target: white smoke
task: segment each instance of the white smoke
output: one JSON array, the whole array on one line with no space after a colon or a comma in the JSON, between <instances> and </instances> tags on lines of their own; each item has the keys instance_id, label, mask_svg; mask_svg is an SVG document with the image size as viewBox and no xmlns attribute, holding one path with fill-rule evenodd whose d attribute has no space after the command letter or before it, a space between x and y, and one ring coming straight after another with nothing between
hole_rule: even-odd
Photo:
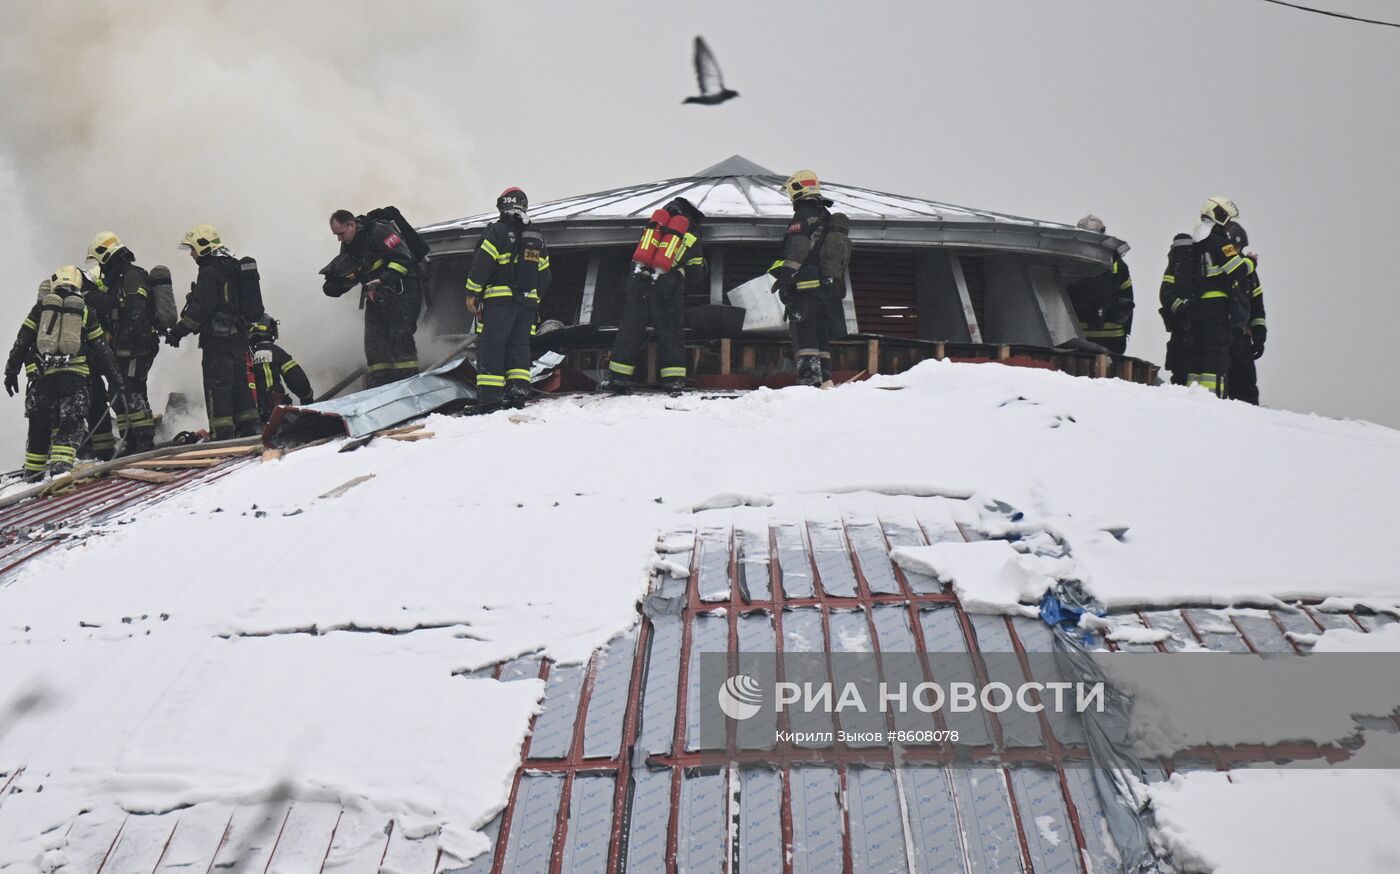
<instances>
[{"instance_id":1,"label":"white smoke","mask_svg":"<svg viewBox=\"0 0 1400 874\"><path fill-rule=\"evenodd\" d=\"M8 301L0 308L0 330L18 329L39 280L62 264L81 263L90 239L99 230L115 230L145 267L164 262L173 269L178 300L194 275L194 264L175 244L193 223L212 223L230 248L259 260L267 309L282 322L282 342L307 368L319 392L363 361L362 322L353 294L334 301L321 295L318 269L338 251L326 220L337 207L360 212L392 202L419 224L466 212L476 190L471 139L455 111L415 85L430 77L454 75L448 65L471 27L471 5L444 0L403 5L337 0L198 2L164 0L8 4L0 48L0 202L6 205L0 228L10 280ZM158 412L170 391L184 391L202 408L198 356L192 337L177 351L164 347L153 370L151 397ZM20 458L21 410L16 398L0 414L0 469Z\"/></svg>"}]
</instances>

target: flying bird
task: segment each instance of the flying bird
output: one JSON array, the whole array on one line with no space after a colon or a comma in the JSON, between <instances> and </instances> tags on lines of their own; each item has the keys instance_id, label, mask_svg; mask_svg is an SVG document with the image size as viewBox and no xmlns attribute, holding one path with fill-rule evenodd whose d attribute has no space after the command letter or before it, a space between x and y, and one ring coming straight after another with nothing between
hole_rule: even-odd
<instances>
[{"instance_id":1,"label":"flying bird","mask_svg":"<svg viewBox=\"0 0 1400 874\"><path fill-rule=\"evenodd\" d=\"M683 103L692 103L706 105L716 105L738 96L738 92L725 87L721 71L712 52L702 37L697 36L694 41L694 64L700 95L686 98Z\"/></svg>"}]
</instances>

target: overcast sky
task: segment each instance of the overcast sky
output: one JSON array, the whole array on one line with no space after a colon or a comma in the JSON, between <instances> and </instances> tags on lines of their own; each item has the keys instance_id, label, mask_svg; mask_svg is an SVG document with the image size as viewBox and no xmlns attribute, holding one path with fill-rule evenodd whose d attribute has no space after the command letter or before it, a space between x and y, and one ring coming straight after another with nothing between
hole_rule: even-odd
<instances>
[{"instance_id":1,"label":"overcast sky","mask_svg":"<svg viewBox=\"0 0 1400 874\"><path fill-rule=\"evenodd\" d=\"M331 209L397 203L419 225L481 211L505 185L522 185L534 202L692 172L737 153L782 173L808 166L828 180L1067 223L1093 211L1134 248L1127 257L1141 302L1129 353L1160 362L1165 340L1154 309L1170 237L1190 227L1205 196L1234 198L1260 260L1271 331L1259 378L1265 405L1400 425L1390 344L1400 308L1391 260L1398 222L1396 82L1400 82L1400 31L1311 15L1257 0L949 0L900 3L715 2L667 7L637 3L303 2L194 3L171 0L102 4L0 0L9 29L0 38L0 191L9 209L0 226L12 287L0 321L17 327L41 275L81 257L93 232L105 227L131 238L142 263L170 262L180 288L193 272L173 244L193 222L212 221L240 251L259 257L290 348L322 379L362 356L354 303L321 297L314 273L336 250L323 222ZM689 53L693 36L703 33L740 98L717 108L680 105L695 88ZM1316 0L1348 13L1400 20L1400 5L1386 0ZM158 359L157 369L195 374L198 360L184 350ZM158 389L198 385L166 374ZM23 415L17 398L0 418Z\"/></svg>"}]
</instances>

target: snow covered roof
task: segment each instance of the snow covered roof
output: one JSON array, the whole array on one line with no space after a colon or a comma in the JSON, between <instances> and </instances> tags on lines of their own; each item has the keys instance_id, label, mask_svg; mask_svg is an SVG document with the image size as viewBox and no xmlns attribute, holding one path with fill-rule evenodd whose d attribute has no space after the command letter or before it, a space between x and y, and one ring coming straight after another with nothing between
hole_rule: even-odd
<instances>
[{"instance_id":1,"label":"snow covered roof","mask_svg":"<svg viewBox=\"0 0 1400 874\"><path fill-rule=\"evenodd\" d=\"M530 211L534 223L561 222L643 220L674 197L685 196L711 219L764 219L785 220L791 216L791 204L780 188L787 177L737 154L695 174L572 197L534 205ZM1077 230L1069 225L1042 221L908 196L881 192L857 186L823 181L822 193L834 203L833 210L847 214L853 221L931 221ZM425 234L468 228L495 219L495 210L421 228Z\"/></svg>"}]
</instances>

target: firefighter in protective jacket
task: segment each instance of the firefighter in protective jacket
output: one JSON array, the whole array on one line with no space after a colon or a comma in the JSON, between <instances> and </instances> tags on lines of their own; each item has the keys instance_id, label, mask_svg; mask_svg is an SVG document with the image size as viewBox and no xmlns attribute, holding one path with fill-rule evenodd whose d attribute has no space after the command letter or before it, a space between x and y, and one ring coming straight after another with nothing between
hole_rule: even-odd
<instances>
[{"instance_id":1,"label":"firefighter in protective jacket","mask_svg":"<svg viewBox=\"0 0 1400 874\"><path fill-rule=\"evenodd\" d=\"M1127 264L1116 254L1108 271L1069 284L1067 290L1085 338L1120 356L1125 354L1127 339L1131 332L1134 303L1132 283ZM1106 233L1106 225L1095 215L1087 215L1076 224L1081 229L1101 234Z\"/></svg>"},{"instance_id":2,"label":"firefighter in protective jacket","mask_svg":"<svg viewBox=\"0 0 1400 874\"><path fill-rule=\"evenodd\" d=\"M331 231L341 243L341 259L353 264L352 278L328 275L322 291L330 297L341 297L357 283L362 287L361 307L365 310L364 346L369 387L378 386L414 376L418 373L415 333L423 299L423 271L404 237L392 222L356 216L347 210L337 210L330 218Z\"/></svg>"},{"instance_id":3,"label":"firefighter in protective jacket","mask_svg":"<svg viewBox=\"0 0 1400 874\"><path fill-rule=\"evenodd\" d=\"M260 421L249 383L248 364L248 321L243 317L240 281L240 263L222 242L218 233L211 225L193 226L179 245L187 250L198 266L197 278L187 296L179 321L167 334L167 343L176 347L184 336L197 332L202 353L202 372L210 435L215 441L259 433Z\"/></svg>"},{"instance_id":4,"label":"firefighter in protective jacket","mask_svg":"<svg viewBox=\"0 0 1400 874\"><path fill-rule=\"evenodd\" d=\"M833 330L830 291L824 287L819 265L817 241L831 214L828 208L833 203L821 195L819 181L815 173L809 170L799 170L784 183L784 190L794 206L794 215L783 240L779 259L768 270L775 279L773 291L778 294L787 312L796 358L797 384L820 387L830 380L831 362L830 341Z\"/></svg>"},{"instance_id":5,"label":"firefighter in protective jacket","mask_svg":"<svg viewBox=\"0 0 1400 874\"><path fill-rule=\"evenodd\" d=\"M496 199L500 218L487 226L475 251L466 282L466 306L476 320L476 329L480 334L477 350L477 406L484 412L504 406L522 407L529 392L532 337L535 331L541 295L547 290L551 278L549 257L545 240L527 221L528 198L520 188L510 187Z\"/></svg>"},{"instance_id":6,"label":"firefighter in protective jacket","mask_svg":"<svg viewBox=\"0 0 1400 874\"><path fill-rule=\"evenodd\" d=\"M1191 282L1183 283L1180 275L1168 309L1174 318L1185 325L1189 338L1184 356L1188 385L1200 385L1221 397L1225 396L1227 374L1230 367L1230 346L1233 315L1240 292L1254 279L1255 263L1244 254L1237 224L1232 228L1239 211L1233 202L1223 197L1211 197L1202 206L1201 223L1193 237L1192 256L1188 265Z\"/></svg>"},{"instance_id":7,"label":"firefighter in protective jacket","mask_svg":"<svg viewBox=\"0 0 1400 874\"><path fill-rule=\"evenodd\" d=\"M1168 262L1159 291L1159 312L1168 335L1164 366L1171 373L1170 382L1175 385L1187 385L1190 351L1190 322L1172 311L1172 304L1179 298L1193 297L1198 293L1192 289L1197 278L1194 243L1190 234L1182 233L1175 236L1168 254Z\"/></svg>"},{"instance_id":8,"label":"firefighter in protective jacket","mask_svg":"<svg viewBox=\"0 0 1400 874\"><path fill-rule=\"evenodd\" d=\"M279 322L265 312L249 329L249 343L251 351L254 382L261 421L265 424L270 420L273 410L294 394L301 405L312 404L315 399L309 379L300 364L277 343Z\"/></svg>"},{"instance_id":9,"label":"firefighter in protective jacket","mask_svg":"<svg viewBox=\"0 0 1400 874\"><path fill-rule=\"evenodd\" d=\"M75 266L65 266L50 276L47 287L40 286L40 297L20 327L7 361L4 384L9 396L18 392L18 374L22 367L28 375L29 389L26 393L26 414L29 420L24 469L31 479L41 478L46 472L56 476L71 470L88 428L89 382L95 361L98 370L110 376L117 388L122 384L102 327L83 298L84 274Z\"/></svg>"},{"instance_id":10,"label":"firefighter in protective jacket","mask_svg":"<svg viewBox=\"0 0 1400 874\"><path fill-rule=\"evenodd\" d=\"M1263 355L1267 334L1267 327L1262 285L1258 273L1258 256L1246 251L1245 256L1255 267L1244 280L1233 288L1231 324L1230 365L1226 382L1226 398L1259 405L1259 394L1256 361ZM1248 245L1248 237L1243 227L1232 221L1228 229L1234 234L1238 248L1244 250Z\"/></svg>"},{"instance_id":11,"label":"firefighter in protective jacket","mask_svg":"<svg viewBox=\"0 0 1400 874\"><path fill-rule=\"evenodd\" d=\"M634 379L649 325L654 328L658 347L659 378L663 388L676 391L684 387L687 375L684 341L684 315L686 290L698 287L708 273L700 238L700 225L705 216L685 198L676 198L654 214L634 254L632 266L624 290L624 310L612 350L608 375L600 387L615 393L626 393Z\"/></svg>"},{"instance_id":12,"label":"firefighter in protective jacket","mask_svg":"<svg viewBox=\"0 0 1400 874\"><path fill-rule=\"evenodd\" d=\"M130 249L111 231L103 231L95 236L89 248L87 260L98 264L97 287L110 303L110 340L123 382L123 392L114 393L112 400L117 429L123 434L126 453L141 452L153 449L155 425L148 396L147 378L159 348L159 336L155 323L151 279L146 270L136 265Z\"/></svg>"}]
</instances>

